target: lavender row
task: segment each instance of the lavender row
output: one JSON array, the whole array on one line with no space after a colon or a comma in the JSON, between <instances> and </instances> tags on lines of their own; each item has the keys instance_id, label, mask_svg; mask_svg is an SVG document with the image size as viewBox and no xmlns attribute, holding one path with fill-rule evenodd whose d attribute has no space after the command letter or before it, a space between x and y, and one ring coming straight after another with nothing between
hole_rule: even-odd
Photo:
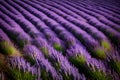
<instances>
[{"instance_id":1,"label":"lavender row","mask_svg":"<svg viewBox=\"0 0 120 80\"><path fill-rule=\"evenodd\" d=\"M7 33L9 34L7 35L11 37L10 38L16 42L20 47L24 47L24 45L29 44L27 43L31 41L31 40L30 36L26 34L23 30L20 30L16 28L11 28L11 26L7 23L1 19L0 20L1 24L0 25L3 30Z\"/></svg>"},{"instance_id":2,"label":"lavender row","mask_svg":"<svg viewBox=\"0 0 120 80\"><path fill-rule=\"evenodd\" d=\"M41 77L41 72L39 67L37 68L33 66L30 65L30 63L26 62L24 58L20 57L10 57L7 59L8 65L9 66L11 70L11 74L13 74L14 79L25 80L23 79L30 80L37 80L35 79L40 80L41 80L40 75Z\"/></svg>"},{"instance_id":3,"label":"lavender row","mask_svg":"<svg viewBox=\"0 0 120 80\"><path fill-rule=\"evenodd\" d=\"M34 65L42 69L40 70L44 72L41 72L41 76L42 75L41 77L44 79L50 78L54 80L62 80L62 76L60 74L58 75L54 67L52 67L50 63L47 59L46 60L44 56L35 46L31 45L26 45L23 50L24 50L25 56L31 59L34 64L34 60L35 62L35 64Z\"/></svg>"},{"instance_id":4,"label":"lavender row","mask_svg":"<svg viewBox=\"0 0 120 80\"><path fill-rule=\"evenodd\" d=\"M16 49L16 48L8 37L1 28L0 30L0 50L3 54L4 52L4 55L15 56L21 56L21 55L20 51Z\"/></svg>"}]
</instances>

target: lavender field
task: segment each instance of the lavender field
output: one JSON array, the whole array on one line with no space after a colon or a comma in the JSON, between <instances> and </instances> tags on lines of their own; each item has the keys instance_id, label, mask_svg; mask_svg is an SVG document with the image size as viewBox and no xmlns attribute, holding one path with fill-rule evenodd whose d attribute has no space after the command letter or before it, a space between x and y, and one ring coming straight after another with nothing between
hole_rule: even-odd
<instances>
[{"instance_id":1,"label":"lavender field","mask_svg":"<svg viewBox=\"0 0 120 80\"><path fill-rule=\"evenodd\" d=\"M0 0L0 80L120 80L120 0Z\"/></svg>"}]
</instances>

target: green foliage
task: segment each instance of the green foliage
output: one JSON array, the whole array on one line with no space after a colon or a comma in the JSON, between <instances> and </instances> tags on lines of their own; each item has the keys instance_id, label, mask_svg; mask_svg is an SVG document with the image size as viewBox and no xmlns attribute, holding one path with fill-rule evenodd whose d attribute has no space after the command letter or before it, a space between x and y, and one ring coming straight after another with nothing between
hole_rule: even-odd
<instances>
[{"instance_id":1,"label":"green foliage","mask_svg":"<svg viewBox=\"0 0 120 80\"><path fill-rule=\"evenodd\" d=\"M120 61L117 61L111 60L110 64L115 71L120 74Z\"/></svg>"},{"instance_id":2,"label":"green foliage","mask_svg":"<svg viewBox=\"0 0 120 80\"><path fill-rule=\"evenodd\" d=\"M47 77L48 79L47 72L46 71L42 69L41 72L41 76L43 80L48 80Z\"/></svg>"},{"instance_id":3,"label":"green foliage","mask_svg":"<svg viewBox=\"0 0 120 80\"><path fill-rule=\"evenodd\" d=\"M7 34L19 45L19 47L23 48L25 45L29 43L29 41L21 39L17 39L17 37L21 34L17 32L14 33L16 34L10 34L12 33Z\"/></svg>"},{"instance_id":4,"label":"green foliage","mask_svg":"<svg viewBox=\"0 0 120 80\"><path fill-rule=\"evenodd\" d=\"M76 55L78 56L72 57L71 56L70 60L75 66L79 68L80 72L81 71L87 76L88 80L112 80L110 78L103 73L99 71L95 70L97 71L92 71L88 65L86 64L86 60L84 56L80 55Z\"/></svg>"},{"instance_id":5,"label":"green foliage","mask_svg":"<svg viewBox=\"0 0 120 80\"><path fill-rule=\"evenodd\" d=\"M69 40L71 41L67 41L67 45L68 47L74 45L75 43L76 42Z\"/></svg>"},{"instance_id":6,"label":"green foliage","mask_svg":"<svg viewBox=\"0 0 120 80\"><path fill-rule=\"evenodd\" d=\"M89 75L90 79L91 80L111 80L110 77L109 77L105 74L104 73L97 70L95 71L90 71L89 73L90 77Z\"/></svg>"},{"instance_id":7,"label":"green foliage","mask_svg":"<svg viewBox=\"0 0 120 80\"><path fill-rule=\"evenodd\" d=\"M63 73L62 72L63 79L66 80L72 80L71 76L67 74Z\"/></svg>"},{"instance_id":8,"label":"green foliage","mask_svg":"<svg viewBox=\"0 0 120 80\"><path fill-rule=\"evenodd\" d=\"M34 59L30 56L25 56L25 59L29 62L30 62L31 65L34 65L36 63Z\"/></svg>"},{"instance_id":9,"label":"green foliage","mask_svg":"<svg viewBox=\"0 0 120 80\"><path fill-rule=\"evenodd\" d=\"M18 39L17 38L18 35L19 37L19 33L15 32L15 35L14 32L12 35L11 33L11 32L7 34L14 40Z\"/></svg>"},{"instance_id":10,"label":"green foliage","mask_svg":"<svg viewBox=\"0 0 120 80\"><path fill-rule=\"evenodd\" d=\"M45 57L49 57L49 53L47 48L46 47L43 47L39 49L44 53Z\"/></svg>"},{"instance_id":11,"label":"green foliage","mask_svg":"<svg viewBox=\"0 0 120 80\"><path fill-rule=\"evenodd\" d=\"M14 69L13 71L12 69L13 78L14 76L15 80L35 80L36 78L36 76L31 74L32 73L20 71L16 69Z\"/></svg>"},{"instance_id":12,"label":"green foliage","mask_svg":"<svg viewBox=\"0 0 120 80\"><path fill-rule=\"evenodd\" d=\"M63 49L61 45L56 43L53 45L56 50L58 51L62 51L63 53Z\"/></svg>"},{"instance_id":13,"label":"green foliage","mask_svg":"<svg viewBox=\"0 0 120 80\"><path fill-rule=\"evenodd\" d=\"M76 61L79 63L84 64L86 63L86 61L85 57L81 55L77 55L76 57Z\"/></svg>"},{"instance_id":14,"label":"green foliage","mask_svg":"<svg viewBox=\"0 0 120 80\"><path fill-rule=\"evenodd\" d=\"M102 48L103 46L106 50L110 50L111 46L110 45L107 41L103 41L101 42Z\"/></svg>"},{"instance_id":15,"label":"green foliage","mask_svg":"<svg viewBox=\"0 0 120 80\"><path fill-rule=\"evenodd\" d=\"M55 67L58 71L59 70L61 66L59 62L54 62Z\"/></svg>"},{"instance_id":16,"label":"green foliage","mask_svg":"<svg viewBox=\"0 0 120 80\"><path fill-rule=\"evenodd\" d=\"M47 70L41 69L41 76L42 80L53 80L51 76L48 72L45 71Z\"/></svg>"},{"instance_id":17,"label":"green foliage","mask_svg":"<svg viewBox=\"0 0 120 80\"><path fill-rule=\"evenodd\" d=\"M105 59L106 58L106 54L104 50L100 48L98 48L93 52L93 56L100 59Z\"/></svg>"},{"instance_id":18,"label":"green foliage","mask_svg":"<svg viewBox=\"0 0 120 80\"><path fill-rule=\"evenodd\" d=\"M11 55L12 54L16 54L17 52L16 48L11 44L10 43L6 41L2 41L1 43L0 41L0 48L4 54Z\"/></svg>"},{"instance_id":19,"label":"green foliage","mask_svg":"<svg viewBox=\"0 0 120 80\"><path fill-rule=\"evenodd\" d=\"M29 43L27 40L21 40L17 41L18 45L22 48Z\"/></svg>"},{"instance_id":20,"label":"green foliage","mask_svg":"<svg viewBox=\"0 0 120 80\"><path fill-rule=\"evenodd\" d=\"M78 56L71 57L70 60L72 63L78 66L85 66L83 65L87 62L86 61L85 57L81 55L76 55Z\"/></svg>"}]
</instances>

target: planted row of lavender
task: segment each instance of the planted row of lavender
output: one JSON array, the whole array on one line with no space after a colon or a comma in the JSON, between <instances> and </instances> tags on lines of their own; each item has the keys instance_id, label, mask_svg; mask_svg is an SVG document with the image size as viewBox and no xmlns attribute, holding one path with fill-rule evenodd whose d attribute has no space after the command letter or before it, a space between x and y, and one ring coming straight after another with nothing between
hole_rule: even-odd
<instances>
[{"instance_id":1,"label":"planted row of lavender","mask_svg":"<svg viewBox=\"0 0 120 80\"><path fill-rule=\"evenodd\" d=\"M29 62L25 62L27 61L23 58L21 57L11 57L7 59L8 65L10 67L12 76L13 78L13 79L17 80L15 79L24 80L37 80L35 79L40 80L42 79L40 79L41 73L40 68L36 68L33 66L31 66Z\"/></svg>"},{"instance_id":2,"label":"planted row of lavender","mask_svg":"<svg viewBox=\"0 0 120 80\"><path fill-rule=\"evenodd\" d=\"M33 61L32 65L33 64L35 60L35 66L40 67L42 72L41 73L43 79L52 78L50 79L58 80L62 80L62 78L61 74L58 75L54 67L53 68L47 59L46 60L44 56L35 46L31 45L26 45L24 49L25 55L27 57L32 57L30 58L34 60Z\"/></svg>"},{"instance_id":3,"label":"planted row of lavender","mask_svg":"<svg viewBox=\"0 0 120 80\"><path fill-rule=\"evenodd\" d=\"M6 34L7 33L3 33L5 32L1 29L0 30L0 50L3 54L4 52L4 55L16 56L20 56L21 55L19 51L19 50L16 49L16 48L10 40Z\"/></svg>"},{"instance_id":4,"label":"planted row of lavender","mask_svg":"<svg viewBox=\"0 0 120 80\"><path fill-rule=\"evenodd\" d=\"M1 24L0 25L1 27L8 35L9 36L21 47L24 47L25 44L29 44L28 43L31 39L29 35L28 35L22 30L15 28L11 28L11 26L7 23L1 19L0 20Z\"/></svg>"}]
</instances>

